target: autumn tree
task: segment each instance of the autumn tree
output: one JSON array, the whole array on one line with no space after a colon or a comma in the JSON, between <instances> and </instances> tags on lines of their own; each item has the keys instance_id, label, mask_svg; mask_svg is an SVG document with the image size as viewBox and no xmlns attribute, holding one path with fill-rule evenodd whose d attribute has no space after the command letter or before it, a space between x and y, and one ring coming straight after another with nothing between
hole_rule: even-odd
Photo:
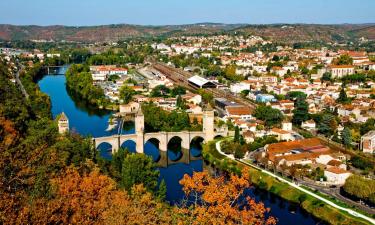
<instances>
[{"instance_id":1,"label":"autumn tree","mask_svg":"<svg viewBox=\"0 0 375 225\"><path fill-rule=\"evenodd\" d=\"M241 177L231 174L228 180L224 177L215 177L211 176L206 172L195 172L192 176L186 175L183 178L180 182L187 197L184 207L177 209L179 214L185 216L184 224L276 224L275 218L271 217L267 218L266 214L271 209L265 208L264 203L256 203L254 199L252 199L244 194L245 190L250 187L249 177L247 171L243 171L243 176ZM186 207L190 205L190 208Z\"/></svg>"},{"instance_id":2,"label":"autumn tree","mask_svg":"<svg viewBox=\"0 0 375 225\"><path fill-rule=\"evenodd\" d=\"M95 168L92 172L81 174L74 168L69 168L60 176L52 180L55 191L55 196L52 200L44 199L39 199L25 209L24 213L28 215L27 219L35 224L148 224L152 223L159 224L164 224L171 223L171 217L169 208L163 203L154 199L152 194L148 192L142 185L133 186L129 193L117 189L115 181L100 173ZM27 223L27 220L25 220L20 223Z\"/></svg>"}]
</instances>

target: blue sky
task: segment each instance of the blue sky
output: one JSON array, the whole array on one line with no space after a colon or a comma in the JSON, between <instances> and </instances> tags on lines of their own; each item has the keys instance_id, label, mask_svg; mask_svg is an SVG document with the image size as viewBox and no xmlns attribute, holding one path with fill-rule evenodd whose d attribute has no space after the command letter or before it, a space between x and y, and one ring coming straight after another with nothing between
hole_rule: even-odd
<instances>
[{"instance_id":1,"label":"blue sky","mask_svg":"<svg viewBox=\"0 0 375 225\"><path fill-rule=\"evenodd\" d=\"M375 0L58 0L0 0L0 24L35 25L73 25L71 26L114 24L121 23L147 25L186 24L204 22L241 23L259 24L280 23L316 23L325 24L348 23L375 23Z\"/></svg>"}]
</instances>

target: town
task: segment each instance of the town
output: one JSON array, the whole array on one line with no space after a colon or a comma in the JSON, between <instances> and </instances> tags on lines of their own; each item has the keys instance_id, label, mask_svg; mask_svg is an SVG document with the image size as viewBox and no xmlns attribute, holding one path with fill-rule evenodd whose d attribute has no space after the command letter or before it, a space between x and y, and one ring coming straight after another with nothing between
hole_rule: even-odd
<instances>
[{"instance_id":1,"label":"town","mask_svg":"<svg viewBox=\"0 0 375 225\"><path fill-rule=\"evenodd\" d=\"M215 146L201 140L201 144L214 151L236 161L273 174L278 179L285 179L298 186L302 185L335 199L373 216L375 201L374 183L375 175L375 52L370 50L354 50L344 44L332 43L316 47L277 43L254 35L232 34L219 35L170 37L156 40L132 40L107 43L80 43L78 48L68 51L61 51L56 48L47 50L37 49L26 49L14 46L0 48L0 55L14 71L26 70L41 67L49 74L58 74L58 70L66 66L66 89L89 104L99 108L113 111L106 131L113 131L112 135L121 135L119 126L127 122L121 116L129 114L133 115L142 110L146 119L156 122L149 130L159 132L199 131L207 126L203 122L206 112L213 110L215 133L221 128L228 129L228 136L215 136ZM69 132L69 116L63 112L58 120L59 132L63 134ZM19 76L17 71L9 80L16 85L20 83ZM361 38L358 43L369 43L367 39ZM45 41L53 45L60 45L54 41ZM112 147L112 153L118 152L118 148ZM152 114L146 114L144 106L148 109ZM174 121L162 121L164 117ZM362 188L370 191L358 192ZM294 29L286 26L280 29ZM34 46L41 43L35 41Z\"/></svg>"}]
</instances>

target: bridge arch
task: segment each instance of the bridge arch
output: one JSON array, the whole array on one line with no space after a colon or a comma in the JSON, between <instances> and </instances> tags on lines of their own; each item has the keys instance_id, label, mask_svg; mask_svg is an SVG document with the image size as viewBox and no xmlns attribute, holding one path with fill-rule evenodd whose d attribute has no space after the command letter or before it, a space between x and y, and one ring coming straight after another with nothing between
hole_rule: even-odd
<instances>
[{"instance_id":1,"label":"bridge arch","mask_svg":"<svg viewBox=\"0 0 375 225\"><path fill-rule=\"evenodd\" d=\"M167 152L168 158L172 161L179 161L182 157L184 153L183 152L182 145L183 139L179 136L178 135L168 138L167 148Z\"/></svg>"},{"instance_id":2,"label":"bridge arch","mask_svg":"<svg viewBox=\"0 0 375 225\"><path fill-rule=\"evenodd\" d=\"M145 140L144 145L144 152L145 154L150 156L153 158L154 162L158 162L159 161L161 157L160 150L160 142L157 138L153 137L152 137Z\"/></svg>"},{"instance_id":3,"label":"bridge arch","mask_svg":"<svg viewBox=\"0 0 375 225\"><path fill-rule=\"evenodd\" d=\"M100 156L106 159L110 159L112 158L112 154L113 148L112 144L108 142L103 142L99 143L96 147L96 150L99 151Z\"/></svg>"},{"instance_id":4,"label":"bridge arch","mask_svg":"<svg viewBox=\"0 0 375 225\"><path fill-rule=\"evenodd\" d=\"M195 157L198 157L202 155L203 144L205 140L202 136L197 135L192 138L191 137L190 146L190 154Z\"/></svg>"},{"instance_id":5,"label":"bridge arch","mask_svg":"<svg viewBox=\"0 0 375 225\"><path fill-rule=\"evenodd\" d=\"M128 140L124 140L121 144L120 147L122 148L126 148L129 152L136 153L137 153L136 148L136 140L130 139L126 139Z\"/></svg>"}]
</instances>

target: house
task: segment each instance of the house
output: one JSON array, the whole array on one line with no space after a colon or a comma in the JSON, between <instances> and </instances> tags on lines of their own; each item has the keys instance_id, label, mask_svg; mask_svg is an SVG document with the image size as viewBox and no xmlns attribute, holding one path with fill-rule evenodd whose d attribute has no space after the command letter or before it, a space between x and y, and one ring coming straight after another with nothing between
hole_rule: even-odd
<instances>
[{"instance_id":1,"label":"house","mask_svg":"<svg viewBox=\"0 0 375 225\"><path fill-rule=\"evenodd\" d=\"M331 168L327 168L324 172L324 176L327 178L327 182L331 184L337 185L341 185L345 184L346 179L351 175L352 175L349 171L335 167L329 167Z\"/></svg>"},{"instance_id":2,"label":"house","mask_svg":"<svg viewBox=\"0 0 375 225\"><path fill-rule=\"evenodd\" d=\"M282 130L288 131L292 131L292 123L288 121L284 121L283 123L282 121Z\"/></svg>"},{"instance_id":3,"label":"house","mask_svg":"<svg viewBox=\"0 0 375 225\"><path fill-rule=\"evenodd\" d=\"M236 93L240 93L245 90L250 90L250 83L246 82L239 82L241 83L236 83L231 85L230 88L231 92Z\"/></svg>"},{"instance_id":4,"label":"house","mask_svg":"<svg viewBox=\"0 0 375 225\"><path fill-rule=\"evenodd\" d=\"M246 131L242 133L242 135L247 143L249 143L254 142L255 138L255 136L253 132L249 131Z\"/></svg>"},{"instance_id":5,"label":"house","mask_svg":"<svg viewBox=\"0 0 375 225\"><path fill-rule=\"evenodd\" d=\"M194 105L199 105L202 101L202 96L198 94L190 93L186 93L186 94L182 96L182 99L189 103L196 104Z\"/></svg>"},{"instance_id":6,"label":"house","mask_svg":"<svg viewBox=\"0 0 375 225\"><path fill-rule=\"evenodd\" d=\"M354 66L348 65L334 65L330 66L330 71L332 75L332 78L340 78L347 75L354 74Z\"/></svg>"},{"instance_id":7,"label":"house","mask_svg":"<svg viewBox=\"0 0 375 225\"><path fill-rule=\"evenodd\" d=\"M260 94L256 95L256 101L259 102L265 103L267 102L276 101L276 99L273 95L267 94Z\"/></svg>"},{"instance_id":8,"label":"house","mask_svg":"<svg viewBox=\"0 0 375 225\"><path fill-rule=\"evenodd\" d=\"M282 77L286 74L287 74L288 71L289 70L282 67L280 67L274 66L276 67L272 67L271 72L275 73L276 74L281 77Z\"/></svg>"},{"instance_id":9,"label":"house","mask_svg":"<svg viewBox=\"0 0 375 225\"><path fill-rule=\"evenodd\" d=\"M305 139L285 142L281 142L268 145L265 146L265 151L264 156L268 159L268 163L276 165L286 164L288 166L295 164L305 165L308 164L312 164L318 156L325 154L330 154L331 150L326 146L317 138L308 138L310 139Z\"/></svg>"},{"instance_id":10,"label":"house","mask_svg":"<svg viewBox=\"0 0 375 225\"><path fill-rule=\"evenodd\" d=\"M282 141L283 140L288 141L293 139L291 133L288 131L277 128L273 128L269 133L271 135L277 136L276 137L278 141Z\"/></svg>"},{"instance_id":11,"label":"house","mask_svg":"<svg viewBox=\"0 0 375 225\"><path fill-rule=\"evenodd\" d=\"M226 109L226 115L228 118L235 119L248 120L252 119L252 112L250 108L246 106L240 105L238 106L227 106Z\"/></svg>"},{"instance_id":12,"label":"house","mask_svg":"<svg viewBox=\"0 0 375 225\"><path fill-rule=\"evenodd\" d=\"M303 122L302 121L301 127L304 129L310 130L314 130L316 128L316 124L314 120L308 120Z\"/></svg>"},{"instance_id":13,"label":"house","mask_svg":"<svg viewBox=\"0 0 375 225\"><path fill-rule=\"evenodd\" d=\"M368 153L375 153L375 130L371 130L373 131L370 131L366 134L361 137L361 141L360 146L363 152Z\"/></svg>"}]
</instances>

